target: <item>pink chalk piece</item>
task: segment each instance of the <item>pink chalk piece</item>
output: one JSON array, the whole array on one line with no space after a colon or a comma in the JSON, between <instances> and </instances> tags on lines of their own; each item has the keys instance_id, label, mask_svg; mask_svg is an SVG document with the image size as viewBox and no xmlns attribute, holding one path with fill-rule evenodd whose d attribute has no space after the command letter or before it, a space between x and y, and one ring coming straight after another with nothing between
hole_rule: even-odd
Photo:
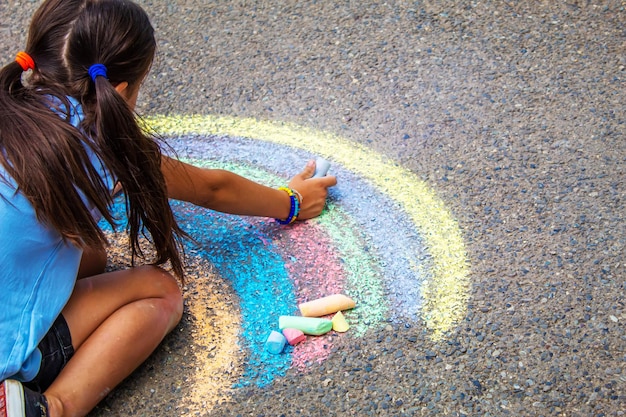
<instances>
[{"instance_id":1,"label":"pink chalk piece","mask_svg":"<svg viewBox=\"0 0 626 417\"><path fill-rule=\"evenodd\" d=\"M293 346L305 340L306 338L305 334L300 330L299 329L291 328L286 328L281 331L287 340L288 343Z\"/></svg>"},{"instance_id":2,"label":"pink chalk piece","mask_svg":"<svg viewBox=\"0 0 626 417\"><path fill-rule=\"evenodd\" d=\"M341 294L334 294L318 299L299 304L300 313L305 317L319 317L345 310L355 308L355 302L348 296Z\"/></svg>"}]
</instances>

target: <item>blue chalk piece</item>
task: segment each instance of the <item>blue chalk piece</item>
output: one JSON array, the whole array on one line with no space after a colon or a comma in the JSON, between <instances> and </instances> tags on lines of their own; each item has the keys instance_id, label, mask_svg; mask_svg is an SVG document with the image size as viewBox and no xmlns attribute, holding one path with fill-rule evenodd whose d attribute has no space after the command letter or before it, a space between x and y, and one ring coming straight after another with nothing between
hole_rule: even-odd
<instances>
[{"instance_id":1,"label":"blue chalk piece","mask_svg":"<svg viewBox=\"0 0 626 417\"><path fill-rule=\"evenodd\" d=\"M273 354L280 354L284 349L287 340L282 333L272 330L265 343L265 350Z\"/></svg>"},{"instance_id":2,"label":"blue chalk piece","mask_svg":"<svg viewBox=\"0 0 626 417\"><path fill-rule=\"evenodd\" d=\"M316 157L316 169L313 178L317 178L322 177L326 175L330 167L330 163L326 160L320 157Z\"/></svg>"}]
</instances>

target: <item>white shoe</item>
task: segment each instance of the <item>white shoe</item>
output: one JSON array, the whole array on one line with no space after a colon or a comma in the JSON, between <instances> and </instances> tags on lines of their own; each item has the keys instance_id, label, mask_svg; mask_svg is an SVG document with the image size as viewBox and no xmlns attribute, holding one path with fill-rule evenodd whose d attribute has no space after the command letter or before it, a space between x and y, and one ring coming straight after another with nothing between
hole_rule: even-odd
<instances>
[{"instance_id":1,"label":"white shoe","mask_svg":"<svg viewBox=\"0 0 626 417\"><path fill-rule=\"evenodd\" d=\"M24 388L20 381L7 379L3 381L0 387L0 417L47 417L47 401L43 395Z\"/></svg>"}]
</instances>

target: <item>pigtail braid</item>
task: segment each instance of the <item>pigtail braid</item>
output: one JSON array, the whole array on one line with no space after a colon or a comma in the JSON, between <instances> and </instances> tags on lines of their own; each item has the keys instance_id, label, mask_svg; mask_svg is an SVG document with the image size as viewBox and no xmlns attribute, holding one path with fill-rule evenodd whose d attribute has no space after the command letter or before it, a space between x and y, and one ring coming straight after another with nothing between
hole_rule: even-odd
<instances>
[{"instance_id":1,"label":"pigtail braid","mask_svg":"<svg viewBox=\"0 0 626 417\"><path fill-rule=\"evenodd\" d=\"M138 240L139 235L146 236L146 228L157 252L156 264L162 264L169 261L173 270L178 276L182 276L182 264L179 253L180 241L178 236L183 234L176 222L169 203L165 182L161 169L161 149L155 139L148 136L139 127L133 112L123 98L104 77L97 77L95 81L95 95L93 127L92 134L105 162L113 171L123 186L126 203L130 241L133 256L145 257Z\"/></svg>"},{"instance_id":2,"label":"pigtail braid","mask_svg":"<svg viewBox=\"0 0 626 417\"><path fill-rule=\"evenodd\" d=\"M55 229L67 240L80 247L91 246L96 247L106 244L106 238L84 202L80 192L100 210L106 214L108 201L103 197L105 186L93 166L84 163L88 158L82 143L82 134L69 123L70 106L66 100L52 103L51 99L55 90L53 86L46 88L34 88L26 86L22 83L23 68L14 61L0 70L0 107L2 111L2 124L0 128L0 163L10 178L0 178L4 183L11 184L11 177L17 188L31 203L39 221ZM104 216L111 221L111 216Z\"/></svg>"},{"instance_id":3,"label":"pigtail braid","mask_svg":"<svg viewBox=\"0 0 626 417\"><path fill-rule=\"evenodd\" d=\"M123 187L124 191L132 256L145 258L139 243L139 237L143 235L151 239L157 254L156 265L169 261L174 273L182 278L181 239L186 235L176 222L170 206L164 177L161 168L161 149L156 139L146 134L140 127L128 100L136 94L140 84L150 68L156 48L153 29L145 12L133 2L122 0L102 0L95 3L87 3L75 22L67 37L64 60L68 65L71 91L81 103L86 116L81 126L88 136L94 151Z\"/></svg>"}]
</instances>

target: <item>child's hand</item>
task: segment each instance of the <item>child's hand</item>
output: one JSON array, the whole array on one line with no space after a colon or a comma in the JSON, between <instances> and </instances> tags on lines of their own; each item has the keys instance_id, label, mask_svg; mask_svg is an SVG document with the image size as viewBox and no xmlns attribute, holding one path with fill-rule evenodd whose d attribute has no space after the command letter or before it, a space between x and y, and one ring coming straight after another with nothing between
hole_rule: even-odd
<instances>
[{"instance_id":1,"label":"child's hand","mask_svg":"<svg viewBox=\"0 0 626 417\"><path fill-rule=\"evenodd\" d=\"M300 212L298 219L302 220L312 218L317 216L321 213L325 206L327 196L329 187L336 185L337 181L335 176L326 176L318 178L312 178L315 172L315 161L311 160L307 164L303 171L292 178L288 185L291 188L299 192L302 197Z\"/></svg>"}]
</instances>

